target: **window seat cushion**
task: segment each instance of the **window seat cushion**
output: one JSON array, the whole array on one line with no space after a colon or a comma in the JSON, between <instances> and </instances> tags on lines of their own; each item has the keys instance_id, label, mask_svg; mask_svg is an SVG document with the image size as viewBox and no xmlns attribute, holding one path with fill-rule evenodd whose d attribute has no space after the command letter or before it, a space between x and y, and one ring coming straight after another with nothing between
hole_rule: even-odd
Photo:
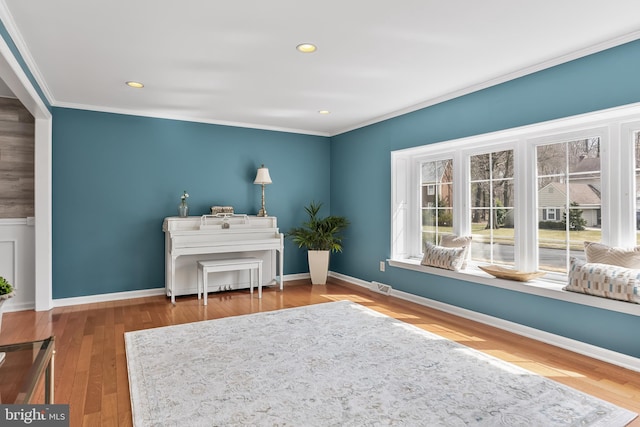
<instances>
[{"instance_id":1,"label":"window seat cushion","mask_svg":"<svg viewBox=\"0 0 640 427\"><path fill-rule=\"evenodd\" d=\"M640 269L633 269L614 265L598 263L590 263L572 256L570 263L571 264L568 276L568 283L563 289L569 291L636 303L640 303Z\"/></svg>"}]
</instances>

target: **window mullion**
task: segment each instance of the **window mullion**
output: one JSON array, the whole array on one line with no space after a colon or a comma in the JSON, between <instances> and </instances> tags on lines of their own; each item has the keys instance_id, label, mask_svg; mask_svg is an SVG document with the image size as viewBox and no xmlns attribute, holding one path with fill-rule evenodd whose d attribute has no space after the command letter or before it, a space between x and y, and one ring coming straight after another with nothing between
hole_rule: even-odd
<instances>
[{"instance_id":1,"label":"window mullion","mask_svg":"<svg viewBox=\"0 0 640 427\"><path fill-rule=\"evenodd\" d=\"M409 159L405 156L397 155L392 155L392 161L391 165L392 173L392 190L391 217L393 218L391 230L391 257L397 259L402 259L408 257L408 248L410 237L417 230L412 230L410 224L410 213L413 209L415 201L411 199L412 186L410 179L414 166L410 164Z\"/></svg>"},{"instance_id":2,"label":"window mullion","mask_svg":"<svg viewBox=\"0 0 640 427\"><path fill-rule=\"evenodd\" d=\"M606 199L608 208L606 213L609 244L628 247L637 245L636 240L636 213L639 206L636 206L636 196L637 192L635 180L635 164L634 133L640 129L640 123L636 122L611 129L610 151L607 157L607 162L603 167L603 174L607 176L608 189L620 188L620 191L609 191L610 196ZM605 221L605 211L603 210L603 222ZM603 223L603 235L605 228ZM615 206L620 207L614 210Z\"/></svg>"},{"instance_id":3,"label":"window mullion","mask_svg":"<svg viewBox=\"0 0 640 427\"><path fill-rule=\"evenodd\" d=\"M524 271L537 271L538 245L537 225L539 221L537 211L538 202L537 191L537 169L536 165L537 159L535 145L521 139L514 148L514 158L515 164L518 168L518 173L514 175L515 197L516 202L514 219L515 233L515 263L516 269Z\"/></svg>"},{"instance_id":4,"label":"window mullion","mask_svg":"<svg viewBox=\"0 0 640 427\"><path fill-rule=\"evenodd\" d=\"M469 155L464 155L460 149L453 157L454 165L454 181L453 185L454 191L454 234L461 236L467 236L471 235L470 220L470 209L469 205L470 195L470 188L468 184L470 182L469 161Z\"/></svg>"},{"instance_id":5,"label":"window mullion","mask_svg":"<svg viewBox=\"0 0 640 427\"><path fill-rule=\"evenodd\" d=\"M411 236L408 239L408 256L412 257L416 256L422 252L421 244L422 240L421 212L422 208L420 203L421 197L420 161L411 160L410 172L408 178L411 184L409 185L410 199L408 216L409 228L412 232Z\"/></svg>"}]
</instances>

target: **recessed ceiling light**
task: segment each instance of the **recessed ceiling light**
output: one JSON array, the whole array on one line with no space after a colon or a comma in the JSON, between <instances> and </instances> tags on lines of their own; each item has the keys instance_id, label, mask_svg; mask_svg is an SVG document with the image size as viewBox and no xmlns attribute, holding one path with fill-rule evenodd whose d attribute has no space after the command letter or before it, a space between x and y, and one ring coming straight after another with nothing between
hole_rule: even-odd
<instances>
[{"instance_id":1,"label":"recessed ceiling light","mask_svg":"<svg viewBox=\"0 0 640 427\"><path fill-rule=\"evenodd\" d=\"M330 111L326 110L319 110L318 113L322 115L326 115L330 114Z\"/></svg>"},{"instance_id":2,"label":"recessed ceiling light","mask_svg":"<svg viewBox=\"0 0 640 427\"><path fill-rule=\"evenodd\" d=\"M143 88L144 86L142 83L134 81L127 81L126 84L131 87L134 88Z\"/></svg>"},{"instance_id":3,"label":"recessed ceiling light","mask_svg":"<svg viewBox=\"0 0 640 427\"><path fill-rule=\"evenodd\" d=\"M314 52L318 49L317 48L314 44L308 43L304 43L296 46L296 48L299 52L306 53L310 53Z\"/></svg>"}]
</instances>

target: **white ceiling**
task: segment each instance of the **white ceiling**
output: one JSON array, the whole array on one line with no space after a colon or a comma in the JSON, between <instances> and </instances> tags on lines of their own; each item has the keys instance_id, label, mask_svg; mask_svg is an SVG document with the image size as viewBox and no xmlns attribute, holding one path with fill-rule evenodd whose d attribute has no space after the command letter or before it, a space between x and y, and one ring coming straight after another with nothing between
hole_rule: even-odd
<instances>
[{"instance_id":1,"label":"white ceiling","mask_svg":"<svg viewBox=\"0 0 640 427\"><path fill-rule=\"evenodd\" d=\"M328 0L317 2L294 0L180 0L0 0L0 15L52 105L324 135L340 133L619 44L640 38L640 0L399 0ZM314 54L300 54L294 47L301 42L314 42L319 48ZM131 89L124 84L129 80L143 81L145 89ZM332 111L328 116L317 113L324 109Z\"/></svg>"}]
</instances>

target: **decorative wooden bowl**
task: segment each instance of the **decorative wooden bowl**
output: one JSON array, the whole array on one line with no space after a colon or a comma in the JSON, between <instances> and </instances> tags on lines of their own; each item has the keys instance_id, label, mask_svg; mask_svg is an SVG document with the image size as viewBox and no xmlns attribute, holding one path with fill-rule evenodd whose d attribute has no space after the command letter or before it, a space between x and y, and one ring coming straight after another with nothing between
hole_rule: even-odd
<instances>
[{"instance_id":1,"label":"decorative wooden bowl","mask_svg":"<svg viewBox=\"0 0 640 427\"><path fill-rule=\"evenodd\" d=\"M488 265L486 266L478 266L480 269L497 278L511 280L520 281L524 282L544 276L547 273L538 271L534 272L524 272L496 265Z\"/></svg>"}]
</instances>

